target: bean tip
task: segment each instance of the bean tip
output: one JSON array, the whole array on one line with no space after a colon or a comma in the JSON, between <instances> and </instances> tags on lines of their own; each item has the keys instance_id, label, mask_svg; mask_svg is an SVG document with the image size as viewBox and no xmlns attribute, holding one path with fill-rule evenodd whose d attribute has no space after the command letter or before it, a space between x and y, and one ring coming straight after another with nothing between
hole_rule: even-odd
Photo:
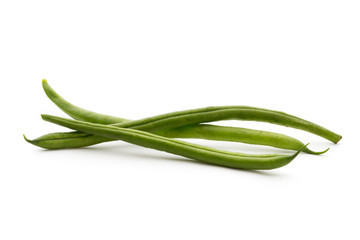
<instances>
[{"instance_id":1,"label":"bean tip","mask_svg":"<svg viewBox=\"0 0 360 240\"><path fill-rule=\"evenodd\" d=\"M323 154L330 150L330 147L325 150L320 152L316 152L316 154L321 155L319 154Z\"/></svg>"},{"instance_id":2,"label":"bean tip","mask_svg":"<svg viewBox=\"0 0 360 240\"><path fill-rule=\"evenodd\" d=\"M300 152L301 152L305 149L306 149L309 144L308 142L307 144L306 144L299 149L294 155L295 158Z\"/></svg>"},{"instance_id":3,"label":"bean tip","mask_svg":"<svg viewBox=\"0 0 360 240\"><path fill-rule=\"evenodd\" d=\"M308 153L316 155L320 155L325 153L331 148L328 148L322 151L314 151L306 147L303 151L307 153Z\"/></svg>"},{"instance_id":4,"label":"bean tip","mask_svg":"<svg viewBox=\"0 0 360 240\"><path fill-rule=\"evenodd\" d=\"M36 139L31 140L29 139L23 134L23 136L26 142L27 142L35 146L45 148L47 147L45 147L38 143L40 142Z\"/></svg>"},{"instance_id":5,"label":"bean tip","mask_svg":"<svg viewBox=\"0 0 360 240\"><path fill-rule=\"evenodd\" d=\"M44 120L46 120L49 115L45 114L41 114L41 118Z\"/></svg>"},{"instance_id":6,"label":"bean tip","mask_svg":"<svg viewBox=\"0 0 360 240\"><path fill-rule=\"evenodd\" d=\"M55 117L47 114L41 114L41 116L42 120L47 121L49 121L49 119L52 119L50 118Z\"/></svg>"},{"instance_id":7,"label":"bean tip","mask_svg":"<svg viewBox=\"0 0 360 240\"><path fill-rule=\"evenodd\" d=\"M25 135L26 134L23 134L23 138L24 138L26 142L31 143L32 143L32 141L28 139Z\"/></svg>"},{"instance_id":8,"label":"bean tip","mask_svg":"<svg viewBox=\"0 0 360 240\"><path fill-rule=\"evenodd\" d=\"M342 136L340 135L338 135L338 139L337 137L336 141L333 142L336 144L342 139Z\"/></svg>"}]
</instances>

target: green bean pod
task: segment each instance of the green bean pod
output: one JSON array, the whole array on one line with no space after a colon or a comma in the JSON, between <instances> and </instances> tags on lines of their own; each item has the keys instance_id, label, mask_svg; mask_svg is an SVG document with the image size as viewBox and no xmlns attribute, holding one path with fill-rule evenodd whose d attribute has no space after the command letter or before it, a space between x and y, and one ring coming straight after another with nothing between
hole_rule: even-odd
<instances>
[{"instance_id":1,"label":"green bean pod","mask_svg":"<svg viewBox=\"0 0 360 240\"><path fill-rule=\"evenodd\" d=\"M169 124L165 122L166 129L155 130L149 129L148 131L167 137L182 138L199 138L212 140L233 141L242 142L252 144L266 145L280 148L296 150L304 144L294 138L281 134L242 128L227 127L204 124L193 124L176 128L169 128ZM37 143L37 146L50 149L55 149L81 147L92 145L111 140L102 137L87 135L85 136L80 133L74 132L72 133L53 133L33 140L33 144ZM100 114L80 108L68 102L55 92L49 85L46 80L43 80L43 88L48 97L61 109L73 118L90 122L108 124L120 122L120 123L130 122L130 120ZM196 114L200 113L205 116L207 112L220 111L224 111L234 109L238 111L246 109L252 110L255 109L260 111L269 112L269 114L276 114L301 121L302 119L281 112L264 109L240 106L231 106L227 107L213 107L176 112L152 117L150 121L158 121L165 118L170 118L183 117L189 114ZM308 153L319 154L326 152L327 150L320 152L315 152L305 147L303 151Z\"/></svg>"},{"instance_id":2,"label":"green bean pod","mask_svg":"<svg viewBox=\"0 0 360 240\"><path fill-rule=\"evenodd\" d=\"M126 119L109 116L105 117L104 115L82 109L75 106L66 101L57 94L48 84L46 80L43 80L43 86L46 93L49 97L56 104L65 112L75 119L91 122L109 124L113 123L115 125L121 127L130 127L146 131L149 130L153 131L160 129L178 127L194 124L225 120L235 120L258 121L281 125L309 132L317 135L336 143L343 137L319 125L289 114L283 112L270 110L266 109L246 106L220 106L201 108L182 111L178 111L141 119L139 120L129 121Z\"/></svg>"},{"instance_id":3,"label":"green bean pod","mask_svg":"<svg viewBox=\"0 0 360 240\"><path fill-rule=\"evenodd\" d=\"M113 116L98 113L84 109L74 105L63 98L49 85L46 79L42 79L42 84L44 91L51 101L59 107L63 111L73 118L79 120L96 123L107 124L112 124L125 122L129 122L130 120ZM165 116L173 116L182 115L188 113L197 113L218 110L224 110L232 108L251 109L256 109L270 112L279 114L285 116L295 118L300 120L304 120L298 117L279 111L270 110L262 108L258 108L247 106L217 106L213 107L209 107L203 108L193 109L182 111L173 112L153 117L154 121Z\"/></svg>"},{"instance_id":4,"label":"green bean pod","mask_svg":"<svg viewBox=\"0 0 360 240\"><path fill-rule=\"evenodd\" d=\"M255 155L236 153L214 149L169 138L164 137L150 133L134 129L124 128L108 125L91 123L68 119L47 115L42 115L42 118L47 121L85 133L92 134L112 139L120 140L137 145L158 150L163 151L188 158L216 165L233 168L255 170L265 170L278 168L286 165L289 163L302 151L303 147L294 154L290 155L280 155L280 154L264 156L260 157Z\"/></svg>"},{"instance_id":5,"label":"green bean pod","mask_svg":"<svg viewBox=\"0 0 360 240\"><path fill-rule=\"evenodd\" d=\"M241 107L226 107L218 109L219 108L214 106L215 110L210 110L202 111L203 109L198 109L199 111L192 110L189 114L189 110L165 114L133 121L113 124L114 126L138 129L145 131L153 131L162 129L166 129L185 126L194 124L211 122L225 120L236 120L257 121L275 124L302 130L318 135L334 142L340 141L341 136L322 127L308 121L280 114L276 112L266 111L257 108ZM212 107L204 109L214 109Z\"/></svg>"},{"instance_id":6,"label":"green bean pod","mask_svg":"<svg viewBox=\"0 0 360 240\"><path fill-rule=\"evenodd\" d=\"M66 140L69 140L70 138L71 137L67 136L68 134L72 135L74 133L79 133L84 135L87 134L92 137L96 136L102 138L103 138L107 141L116 141L117 139L106 138L104 137L86 133L80 132L76 131L78 132L72 132L58 133L54 134L57 136L51 136L51 140L50 143L45 143L49 140L48 139L47 135L45 135L36 139L32 140L28 139L24 134L23 136L24 138L27 142L37 146L44 144L48 145L46 146L52 146L49 144L53 144L57 142L53 140L55 138L62 139L64 135ZM277 156L277 154L251 154L235 152L228 152L228 154L232 153L230 154L245 156L258 157L260 158ZM197 148L202 148L210 150L216 152L222 152L222 150L220 150L213 148L209 148L205 146L199 145L197 145ZM182 144L187 145L193 145L193 144L183 141L182 140ZM48 117L52 118L55 116L43 115L46 117L44 118ZM168 141L172 141L172 140L176 141L175 139L169 138ZM50 147L49 149L57 149L56 147L52 148Z\"/></svg>"},{"instance_id":7,"label":"green bean pod","mask_svg":"<svg viewBox=\"0 0 360 240\"><path fill-rule=\"evenodd\" d=\"M228 141L269 146L285 149L293 150L297 150L305 145L302 142L298 140L285 135L270 132L234 127L228 127L205 124L200 124L197 126L188 126L177 128L161 130L153 132L154 134L170 138L182 138L203 139L221 141ZM77 148L90 146L105 142L113 141L115 140L104 137L75 131L76 132L51 133L32 140L27 139L28 142L36 146L47 149L54 149ZM319 155L329 150L329 148L321 152L315 152L306 147L302 151L306 153Z\"/></svg>"},{"instance_id":8,"label":"green bean pod","mask_svg":"<svg viewBox=\"0 0 360 240\"><path fill-rule=\"evenodd\" d=\"M243 143L261 145L297 151L299 149L305 145L301 141L283 134L275 133L267 131L256 130L244 128L236 127L219 126L215 125L205 124L199 124L195 126L191 125L182 127L160 130L154 132L155 134L171 138L190 138L223 141L239 142ZM328 152L329 148L323 151L317 152L311 150L307 147L304 147L302 151L306 153L318 155Z\"/></svg>"}]
</instances>

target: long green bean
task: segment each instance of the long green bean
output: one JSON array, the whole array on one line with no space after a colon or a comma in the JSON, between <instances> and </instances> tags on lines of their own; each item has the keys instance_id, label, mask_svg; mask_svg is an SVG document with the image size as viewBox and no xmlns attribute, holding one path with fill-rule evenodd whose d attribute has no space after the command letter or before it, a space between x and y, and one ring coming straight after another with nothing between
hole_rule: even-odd
<instances>
[{"instance_id":1,"label":"long green bean","mask_svg":"<svg viewBox=\"0 0 360 240\"><path fill-rule=\"evenodd\" d=\"M43 136L37 139L32 140L28 139L24 134L24 139L28 142L36 146L38 146L42 144L51 145L49 144L54 144L57 142L52 140L55 138L52 136L51 138L51 142L49 143L42 143L48 141L46 135ZM257 157L262 158L267 157L278 156L275 154L251 154L243 153L235 152L237 153L228 152L235 155L246 156ZM95 136L103 138L107 141L114 141L118 139L115 139L107 138L100 136L81 132L77 132L85 135L87 134L93 137ZM209 148L205 146L199 145L196 146L199 148L211 149L211 151L217 152L221 152L223 151L213 148ZM54 137L62 140L62 135L68 135L68 133L70 133L71 134L75 132L65 132L67 133L57 133L57 136ZM188 142L182 141L182 144L192 146L193 144ZM43 115L45 119L49 117L53 120L55 116ZM168 141L177 141L177 140L170 138L169 137ZM71 139L67 136L66 137L66 141L67 140ZM58 148L54 148L52 149L56 149ZM42 139L40 138L45 137ZM305 145L301 146L304 147L304 146ZM110 126L112 125L107 125Z\"/></svg>"},{"instance_id":2,"label":"long green bean","mask_svg":"<svg viewBox=\"0 0 360 240\"><path fill-rule=\"evenodd\" d=\"M226 107L214 110L202 111L204 109L197 109L200 111L192 110L190 114L188 110L165 114L133 121L113 124L114 126L132 128L147 131L153 131L163 129L185 126L193 124L211 122L225 120L238 120L257 121L270 123L298 129L302 130L321 136L334 142L340 141L341 137L339 135L311 122L269 111L265 111L256 108L242 107L233 108L231 107Z\"/></svg>"},{"instance_id":3,"label":"long green bean","mask_svg":"<svg viewBox=\"0 0 360 240\"><path fill-rule=\"evenodd\" d=\"M46 79L42 79L42 84L44 91L49 98L54 103L62 110L70 116L75 119L89 122L106 124L110 124L126 122L131 121L131 120L103 114L101 114L84 109L74 105L63 98L49 85ZM277 113L289 117L295 118L300 120L304 120L298 117L279 111L270 110L262 108L256 108L248 106L216 106L214 107L210 107L194 109L183 111L174 112L162 115L155 116L161 118L162 116L171 114L172 116L181 115L188 113L196 113L209 111L216 110L222 110L232 108L240 108L244 109L248 108L251 109L255 109L272 112L273 113Z\"/></svg>"},{"instance_id":4,"label":"long green bean","mask_svg":"<svg viewBox=\"0 0 360 240\"><path fill-rule=\"evenodd\" d=\"M284 166L291 162L300 152L303 148L299 149L295 154L289 155L271 155L263 157L254 157L250 155L246 155L213 149L193 144L187 143L182 141L164 137L150 133L134 129L124 128L108 125L91 123L57 117L46 115L42 115L43 120L50 122L79 131L100 136L124 141L141 146L158 150L186 157L192 159L216 165L234 168L258 170L272 169Z\"/></svg>"},{"instance_id":5,"label":"long green bean","mask_svg":"<svg viewBox=\"0 0 360 240\"><path fill-rule=\"evenodd\" d=\"M204 124L200 124L196 127L190 126L165 130L155 131L154 134L170 138L192 138L212 140L223 141L231 141L270 146L275 147L292 150L296 150L303 146L304 144L296 139L281 134L263 131L233 127L227 127ZM51 133L32 140L27 139L28 142L36 146L47 149L55 149L76 148L89 146L105 142L113 141L115 140L104 137L75 131L76 132L69 132ZM311 154L321 154L329 150L327 149L321 152L315 152L306 147L302 151Z\"/></svg>"},{"instance_id":6,"label":"long green bean","mask_svg":"<svg viewBox=\"0 0 360 240\"><path fill-rule=\"evenodd\" d=\"M281 134L242 128L227 127L204 124L191 124L191 125L175 128L170 128L155 130L148 129L148 131L164 136L179 138L200 138L212 140L232 141L243 142L251 144L267 145L280 148L296 150L304 144L294 138ZM51 149L82 147L91 145L111 140L98 136L84 135L81 133L73 132L71 133L58 133L48 134L39 138L32 140L32 143L40 147ZM49 85L46 80L43 80L43 88L48 97L61 109L73 118L90 122L110 124L116 122L130 122L130 120L95 113L78 107L68 102L55 92ZM201 113L203 116L207 112L220 111L222 112L226 110L234 109L238 111L246 109L253 110L254 108L250 107L245 107L231 106L229 107L214 107L191 110L165 114L171 118L178 117L183 117L187 115L186 113L195 114ZM285 113L263 109L255 108L260 111L268 112L272 114L276 114L301 121L303 120ZM305 147L304 152L315 154L320 154L327 151L319 152L314 152ZM161 119L164 115L152 117L155 121Z\"/></svg>"},{"instance_id":7,"label":"long green bean","mask_svg":"<svg viewBox=\"0 0 360 240\"><path fill-rule=\"evenodd\" d=\"M210 107L186 110L173 112L155 116L132 121L125 121L127 119L110 117L110 120L106 123L115 123L114 125L121 127L130 127L146 131L149 130L153 131L158 129L178 127L192 124L210 122L224 120L237 120L260 121L294 128L306 131L317 135L336 143L341 139L341 136L321 126L303 119L282 112L265 109L246 106L218 106ZM105 123L101 114L99 114L82 109L80 109L67 102L71 106L67 111L67 109L64 102L62 110L66 112L71 116L76 119L90 122ZM51 89L46 80L43 80L43 84L45 92L50 93L55 93L49 89ZM61 109L61 102L63 99L58 94L54 101ZM76 111L70 109L73 107L75 107Z\"/></svg>"}]
</instances>

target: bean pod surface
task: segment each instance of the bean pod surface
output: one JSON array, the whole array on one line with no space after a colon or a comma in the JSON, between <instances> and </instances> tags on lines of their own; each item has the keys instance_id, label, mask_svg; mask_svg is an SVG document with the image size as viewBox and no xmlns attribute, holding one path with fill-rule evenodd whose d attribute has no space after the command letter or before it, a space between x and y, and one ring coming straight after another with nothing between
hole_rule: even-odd
<instances>
[{"instance_id":1,"label":"bean pod surface","mask_svg":"<svg viewBox=\"0 0 360 240\"><path fill-rule=\"evenodd\" d=\"M109 125L91 123L68 119L47 115L42 115L42 118L47 121L67 127L79 131L104 137L120 140L148 148L150 148L178 155L188 158L216 165L233 168L257 170L261 170L278 168L286 165L292 161L302 150L304 146L294 154L290 155L271 154L269 155L255 155L229 152L210 148L173 139L164 137L143 131L134 129L125 128L121 128Z\"/></svg>"},{"instance_id":2,"label":"bean pod surface","mask_svg":"<svg viewBox=\"0 0 360 240\"><path fill-rule=\"evenodd\" d=\"M280 148L296 150L304 144L294 138L281 134L263 131L241 128L218 126L199 123L231 119L235 119L261 121L280 124L286 126L288 119L292 119L291 125L296 125L296 122L305 124L306 131L318 128L323 129L322 127L299 118L282 112L245 106L234 106L212 107L174 112L134 121L126 119L96 113L76 106L65 100L50 87L46 80L43 80L43 87L46 94L59 108L72 117L76 119L96 123L113 124L120 127L128 127L148 131L162 136L178 138L199 138L211 140L229 141L242 142L252 144L266 145ZM38 146L51 149L55 149L79 147L88 146L112 140L103 137L87 135L76 132L72 133L58 133L48 134L32 141L38 145ZM303 151L309 153L316 154L320 154L328 151L316 152L312 151L306 147ZM245 116L247 113L254 114L249 119ZM265 119L271 117L276 120L275 122ZM325 132L331 135L327 129ZM261 113L264 115L262 120Z\"/></svg>"}]
</instances>

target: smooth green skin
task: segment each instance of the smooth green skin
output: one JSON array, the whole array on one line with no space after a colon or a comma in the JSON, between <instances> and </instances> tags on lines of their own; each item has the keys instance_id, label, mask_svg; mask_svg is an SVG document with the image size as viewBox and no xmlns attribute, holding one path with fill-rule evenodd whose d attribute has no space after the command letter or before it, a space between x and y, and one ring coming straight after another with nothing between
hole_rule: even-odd
<instances>
[{"instance_id":1,"label":"smooth green skin","mask_svg":"<svg viewBox=\"0 0 360 240\"><path fill-rule=\"evenodd\" d=\"M42 85L45 92L49 99L55 103L59 108L70 116L75 119L84 121L89 122L105 124L108 124L124 122L130 121L129 120L108 115L96 113L76 106L67 101L58 94L55 90L51 88L46 79L42 79Z\"/></svg>"},{"instance_id":2,"label":"smooth green skin","mask_svg":"<svg viewBox=\"0 0 360 240\"><path fill-rule=\"evenodd\" d=\"M304 143L294 138L282 134L265 131L255 130L243 128L235 127L229 127L219 126L207 124L198 124L195 128L193 125L176 128L160 130L154 132L159 135L168 137L173 138L194 138L211 140L224 141L240 142L249 144L253 144L262 145L285 149L294 150L296 151L304 146ZM323 151L319 152L315 152L311 150L306 146L302 151L307 153L319 155L327 152L329 148Z\"/></svg>"},{"instance_id":3,"label":"smooth green skin","mask_svg":"<svg viewBox=\"0 0 360 240\"><path fill-rule=\"evenodd\" d=\"M233 168L253 170L266 170L278 168L286 165L292 161L302 150L304 146L294 154L290 155L272 155L260 157L253 156L249 154L245 155L231 152L218 150L169 138L164 137L150 133L134 129L125 128L121 128L109 125L90 123L53 116L47 115L41 115L44 120L79 131L104 137L123 141L145 147L163 151L188 158L216 165Z\"/></svg>"},{"instance_id":4,"label":"smooth green skin","mask_svg":"<svg viewBox=\"0 0 360 240\"><path fill-rule=\"evenodd\" d=\"M65 141L66 141L72 138L70 136L74 133L78 133L86 137L86 135L90 136L89 140L90 139L96 137L104 139L104 141L114 141L118 139L116 139L108 138L82 132L66 132L64 133L56 133L56 136L51 136L51 141L47 143L48 139L48 137L49 136L45 135L37 139L31 140L26 138L24 134L24 139L28 142L36 146L43 145L49 146L51 147L47 149L58 149L58 146L54 146L54 148L51 148L52 144L57 145L56 141L54 141L54 138L59 139L64 139L65 136ZM278 154L249 154L237 152L236 153L228 152L228 154L232 153L231 154L239 156L247 156L259 158L270 157L278 156ZM197 148L202 148L216 152L222 152L222 150L212 149L214 148L209 148L205 146L197 145ZM41 115L45 118L50 117L51 120L47 120L49 121L52 120L54 116L45 115ZM182 142L183 144L187 144L191 146L193 145L193 144L186 142ZM169 141L176 140L174 139L169 138ZM160 136L156 134L157 136L162 137L164 136ZM110 126L112 125L107 125ZM63 142L62 140L61 143Z\"/></svg>"},{"instance_id":5,"label":"smooth green skin","mask_svg":"<svg viewBox=\"0 0 360 240\"><path fill-rule=\"evenodd\" d=\"M228 141L241 142L245 143L263 145L293 150L299 150L304 144L296 139L280 134L269 132L233 127L226 127L204 124L200 124L196 127L190 126L165 130L154 131L154 134L170 138L192 138L213 140L222 141ZM51 133L32 140L27 139L27 141L36 146L48 149L53 149L76 148L90 146L104 142L113 141L115 140L90 134L79 132L65 132L63 133ZM303 152L314 154L320 154L325 153L328 149L322 152L314 152L306 147L303 150Z\"/></svg>"},{"instance_id":6,"label":"smooth green skin","mask_svg":"<svg viewBox=\"0 0 360 240\"><path fill-rule=\"evenodd\" d=\"M84 109L76 106L67 101L58 94L55 90L51 88L46 79L42 79L42 85L44 90L49 99L53 101L58 107L70 116L75 119L89 122L105 124L110 124L126 122L132 121L127 119L101 114ZM195 113L211 111L218 110L224 110L232 108L249 109L254 109L266 111L270 112L275 113L300 120L305 121L305 120L289 114L279 111L270 110L261 108L257 108L248 106L217 106L213 107L209 107L203 108L193 109L182 111L173 112L153 117L151 117L155 120L161 119L162 117L182 115L189 113Z\"/></svg>"},{"instance_id":7,"label":"smooth green skin","mask_svg":"<svg viewBox=\"0 0 360 240\"><path fill-rule=\"evenodd\" d=\"M177 138L198 138L211 140L234 141L252 144L266 145L280 148L296 150L305 144L296 139L285 135L265 131L261 131L242 128L227 127L201 124L191 125L170 129L168 124L167 129L153 130L147 126L146 130L163 136ZM91 122L109 124L118 123L114 126L118 126L125 122L132 122L129 120L96 113L78 107L65 100L50 87L46 80L43 80L43 87L46 94L59 108L72 117L76 119ZM82 147L96 144L110 140L105 138L87 135L85 136L77 132L71 133L57 133L49 134L33 140L32 142L38 146L49 149L54 149ZM219 110L222 111L233 109L237 110L257 110L285 116L289 118L305 121L296 117L281 112L249 107L229 106L231 107L213 107L176 112L153 117L146 120L149 122L162 120L162 118L174 120L173 117L183 117L189 114L205 113ZM304 152L315 154L321 154L327 151L328 149L322 152L314 152L305 147ZM139 129L143 130L141 125Z\"/></svg>"},{"instance_id":8,"label":"smooth green skin","mask_svg":"<svg viewBox=\"0 0 360 240\"><path fill-rule=\"evenodd\" d=\"M257 108L241 107L233 108L229 107L225 107L222 109L218 109L215 106L216 110L211 110L201 111L204 109L199 109L194 112L184 111L165 114L133 121L113 124L114 126L132 128L147 131L151 131L169 128L180 127L194 124L226 120L236 120L257 121L270 123L298 129L306 131L336 142L342 137L320 126L302 119L290 117L276 112L266 111ZM205 108L206 109L213 109L213 107Z\"/></svg>"}]
</instances>

